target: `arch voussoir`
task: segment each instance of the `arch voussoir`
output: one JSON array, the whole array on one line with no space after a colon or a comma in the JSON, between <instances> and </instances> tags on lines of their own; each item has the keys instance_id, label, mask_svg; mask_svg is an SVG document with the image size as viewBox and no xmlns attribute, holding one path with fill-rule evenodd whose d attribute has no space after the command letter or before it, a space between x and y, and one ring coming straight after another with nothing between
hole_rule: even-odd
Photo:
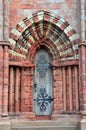
<instances>
[{"instance_id":1,"label":"arch voussoir","mask_svg":"<svg viewBox=\"0 0 86 130\"><path fill-rule=\"evenodd\" d=\"M37 41L40 44L41 39L45 38L49 40L53 43L53 46L50 47L56 46L57 54L59 53L60 59L64 58L65 56L65 60L70 57L71 60L71 58L73 59L77 57L78 57L78 49L79 37L77 33L75 31L69 24L66 20L60 17L58 17L54 14L50 12L44 11L39 11L35 13L30 17L28 17L24 19L18 24L16 25L15 29L12 30L9 40L10 42L10 52L15 52L14 54L18 56L27 57L28 52L31 48ZM47 43L45 41L44 44L46 43L46 47L47 47ZM18 54L19 52L19 56Z\"/></svg>"}]
</instances>

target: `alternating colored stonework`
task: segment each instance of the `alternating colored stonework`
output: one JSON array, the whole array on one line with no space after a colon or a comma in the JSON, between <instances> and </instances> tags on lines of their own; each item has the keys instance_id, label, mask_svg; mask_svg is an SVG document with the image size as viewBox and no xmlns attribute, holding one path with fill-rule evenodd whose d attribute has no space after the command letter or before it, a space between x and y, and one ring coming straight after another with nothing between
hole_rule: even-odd
<instances>
[{"instance_id":1,"label":"alternating colored stonework","mask_svg":"<svg viewBox=\"0 0 86 130\"><path fill-rule=\"evenodd\" d=\"M7 123L7 124L11 130L11 126L20 129L21 123L15 127L15 123L10 119L17 119L26 121L27 120L33 121L42 120L56 120L52 122L57 124L59 120L64 122L65 120L68 121L62 124L67 127L67 129L75 127L73 130L81 128L81 130L86 130L86 68L86 8L86 0L24 0L0 0L0 121L7 120L13 123ZM3 130L4 123L0 122L0 128ZM49 107L49 112L47 111ZM63 126L62 130L65 128ZM57 127L60 129L61 127Z\"/></svg>"},{"instance_id":2,"label":"alternating colored stonework","mask_svg":"<svg viewBox=\"0 0 86 130\"><path fill-rule=\"evenodd\" d=\"M73 59L77 59L78 57L78 52L79 36L75 31L68 23L68 22L64 20L64 19L60 17L56 17L54 13L52 13L45 11L37 11L39 12L35 13L30 17L28 17L24 19L18 24L16 26L11 32L10 39L9 38L10 44L11 44L9 53L12 55L18 56L19 57L26 58L27 54L28 54L30 49L33 45L36 46L36 44L40 44L38 45L41 46L41 44L47 44L46 42L50 43L48 44L53 44L58 54L58 56L62 59L60 60ZM54 53L54 50L53 51Z\"/></svg>"}]
</instances>

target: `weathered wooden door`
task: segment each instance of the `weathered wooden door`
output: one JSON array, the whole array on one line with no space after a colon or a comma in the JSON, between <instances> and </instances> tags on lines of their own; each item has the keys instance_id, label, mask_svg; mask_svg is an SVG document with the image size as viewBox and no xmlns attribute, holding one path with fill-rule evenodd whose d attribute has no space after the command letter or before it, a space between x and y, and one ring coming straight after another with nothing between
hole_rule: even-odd
<instances>
[{"instance_id":1,"label":"weathered wooden door","mask_svg":"<svg viewBox=\"0 0 86 130\"><path fill-rule=\"evenodd\" d=\"M44 49L40 49L36 55L35 58L35 67L34 78L33 93L34 109L35 115L51 115L51 114L53 110L53 91L52 86L53 82L52 77L52 71L51 64L50 64L52 59L49 53Z\"/></svg>"}]
</instances>

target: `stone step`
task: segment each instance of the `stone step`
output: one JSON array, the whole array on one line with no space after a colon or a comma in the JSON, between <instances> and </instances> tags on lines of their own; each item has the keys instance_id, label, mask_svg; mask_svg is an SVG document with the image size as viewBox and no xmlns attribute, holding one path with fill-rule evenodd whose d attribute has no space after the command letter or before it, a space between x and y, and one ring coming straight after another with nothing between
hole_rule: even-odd
<instances>
[{"instance_id":1,"label":"stone step","mask_svg":"<svg viewBox=\"0 0 86 130\"><path fill-rule=\"evenodd\" d=\"M35 122L37 121L29 122L27 121L23 122L17 121L19 122L11 122L12 126L77 126L78 125L77 122L66 122L68 121L61 122L57 122L49 121L51 122L45 121L47 122L44 121L40 122L42 121Z\"/></svg>"},{"instance_id":2,"label":"stone step","mask_svg":"<svg viewBox=\"0 0 86 130\"><path fill-rule=\"evenodd\" d=\"M29 127L22 127L20 128L13 128L10 130L79 130L79 128L77 127L33 127L35 128L31 127L33 128Z\"/></svg>"},{"instance_id":3,"label":"stone step","mask_svg":"<svg viewBox=\"0 0 86 130\"><path fill-rule=\"evenodd\" d=\"M79 130L79 124L76 122L72 122L65 120L63 121L19 121L11 122L11 130Z\"/></svg>"},{"instance_id":4,"label":"stone step","mask_svg":"<svg viewBox=\"0 0 86 130\"><path fill-rule=\"evenodd\" d=\"M45 123L45 121L43 122L37 121L39 122L33 122L35 121L31 122L27 121L23 122L18 121L14 122L15 121L11 122L0 122L0 130L80 130L79 127L80 126L76 123L65 123L61 122L57 123L59 122L55 122L49 121L51 122L46 121Z\"/></svg>"},{"instance_id":5,"label":"stone step","mask_svg":"<svg viewBox=\"0 0 86 130\"><path fill-rule=\"evenodd\" d=\"M27 119L28 120L22 119L24 120L20 119L16 119L18 118L15 119L12 119L5 122L5 120L1 121L0 124L0 130L81 130L79 129L80 125L80 120L77 119L79 118L70 118L69 116L65 118L60 118L56 120L42 120L30 121Z\"/></svg>"}]
</instances>

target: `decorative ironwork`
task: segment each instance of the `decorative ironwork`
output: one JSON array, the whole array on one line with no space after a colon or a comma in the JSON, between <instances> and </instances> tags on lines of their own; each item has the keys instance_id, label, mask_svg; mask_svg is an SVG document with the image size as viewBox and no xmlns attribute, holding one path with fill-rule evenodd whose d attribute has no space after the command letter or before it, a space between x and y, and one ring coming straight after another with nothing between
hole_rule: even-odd
<instances>
[{"instance_id":1,"label":"decorative ironwork","mask_svg":"<svg viewBox=\"0 0 86 130\"><path fill-rule=\"evenodd\" d=\"M48 64L47 61L44 55L40 55L38 62L38 64L36 64L37 72L39 72L40 76L45 76L47 70L50 66L49 62Z\"/></svg>"},{"instance_id":2,"label":"decorative ironwork","mask_svg":"<svg viewBox=\"0 0 86 130\"><path fill-rule=\"evenodd\" d=\"M36 101L38 106L40 107L40 111L42 112L46 111L46 109L49 103L51 103L53 100L54 99L50 97L52 96L50 96L46 93L46 89L44 88L40 88L40 92L38 94L36 99L33 100Z\"/></svg>"}]
</instances>

